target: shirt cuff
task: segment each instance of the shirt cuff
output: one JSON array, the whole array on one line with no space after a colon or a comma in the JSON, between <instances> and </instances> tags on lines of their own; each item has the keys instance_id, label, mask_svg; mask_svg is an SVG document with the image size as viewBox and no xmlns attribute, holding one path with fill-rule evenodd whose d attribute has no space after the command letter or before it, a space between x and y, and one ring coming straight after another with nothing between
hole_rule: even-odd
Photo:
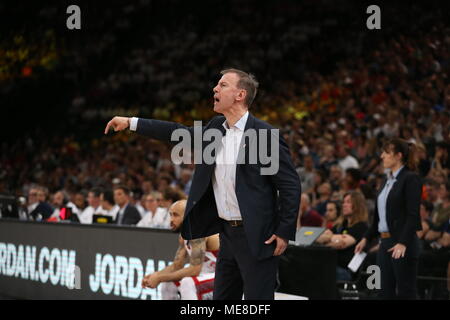
<instances>
[{"instance_id":1,"label":"shirt cuff","mask_svg":"<svg viewBox=\"0 0 450 320\"><path fill-rule=\"evenodd\" d=\"M130 120L130 128L128 128L132 131L136 131L137 127L138 119L137 117L132 117Z\"/></svg>"}]
</instances>

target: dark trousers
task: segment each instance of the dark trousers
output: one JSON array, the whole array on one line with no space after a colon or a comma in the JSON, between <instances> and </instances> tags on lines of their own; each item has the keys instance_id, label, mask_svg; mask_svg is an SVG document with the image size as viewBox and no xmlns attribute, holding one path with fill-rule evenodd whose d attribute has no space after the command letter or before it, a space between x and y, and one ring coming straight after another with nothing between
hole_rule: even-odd
<instances>
[{"instance_id":1,"label":"dark trousers","mask_svg":"<svg viewBox=\"0 0 450 320\"><path fill-rule=\"evenodd\" d=\"M243 293L246 300L273 300L277 281L277 276L279 257L272 257L262 260L258 260L252 254L249 247L243 226L233 227L224 221L224 226L223 230L220 234L220 249L216 265L213 300L241 300Z\"/></svg>"},{"instance_id":2,"label":"dark trousers","mask_svg":"<svg viewBox=\"0 0 450 320\"><path fill-rule=\"evenodd\" d=\"M397 244L392 238L382 239L378 251L377 262L380 268L381 274L381 285L380 298L385 300L396 299L417 299L417 276L419 249L419 243L417 237L415 237L411 244L407 245L405 257L397 259L392 258L392 252L387 251Z\"/></svg>"}]
</instances>

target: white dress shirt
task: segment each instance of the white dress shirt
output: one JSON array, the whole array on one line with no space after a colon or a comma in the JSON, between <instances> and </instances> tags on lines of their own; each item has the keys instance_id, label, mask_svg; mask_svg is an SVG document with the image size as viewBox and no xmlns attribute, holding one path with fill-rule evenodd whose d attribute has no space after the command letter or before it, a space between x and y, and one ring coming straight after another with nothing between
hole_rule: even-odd
<instances>
[{"instance_id":1,"label":"white dress shirt","mask_svg":"<svg viewBox=\"0 0 450 320\"><path fill-rule=\"evenodd\" d=\"M226 120L223 124L227 134L222 139L222 146L217 153L215 170L212 177L213 187L219 217L226 220L242 220L242 218L235 191L236 179L236 165L239 149L239 148L249 114L248 110L230 129Z\"/></svg>"},{"instance_id":2,"label":"white dress shirt","mask_svg":"<svg viewBox=\"0 0 450 320\"><path fill-rule=\"evenodd\" d=\"M379 217L378 230L381 234L381 232L389 232L389 230L386 217L387 213L386 209L388 196L394 184L397 180L396 179L398 175L404 166L401 166L398 170L394 172L388 171L387 175L387 179L384 187L380 193L377 199L377 206Z\"/></svg>"},{"instance_id":3,"label":"white dress shirt","mask_svg":"<svg viewBox=\"0 0 450 320\"><path fill-rule=\"evenodd\" d=\"M96 214L102 215L106 215L107 212L106 211L102 209L101 205L100 204L97 208L91 207L93 206L89 206L81 213L83 214L79 215L79 219L82 224L92 224L93 220L93 215Z\"/></svg>"},{"instance_id":4,"label":"white dress shirt","mask_svg":"<svg viewBox=\"0 0 450 320\"><path fill-rule=\"evenodd\" d=\"M170 229L170 216L168 212L167 208L158 207L155 214L154 214L150 211L146 211L146 213L142 219L138 222L137 226L140 227L155 228Z\"/></svg>"},{"instance_id":5,"label":"white dress shirt","mask_svg":"<svg viewBox=\"0 0 450 320\"><path fill-rule=\"evenodd\" d=\"M120 208L116 203L110 210L106 210L102 208L106 213L104 214L110 216L111 216L113 220L116 220L116 218L119 212Z\"/></svg>"}]
</instances>

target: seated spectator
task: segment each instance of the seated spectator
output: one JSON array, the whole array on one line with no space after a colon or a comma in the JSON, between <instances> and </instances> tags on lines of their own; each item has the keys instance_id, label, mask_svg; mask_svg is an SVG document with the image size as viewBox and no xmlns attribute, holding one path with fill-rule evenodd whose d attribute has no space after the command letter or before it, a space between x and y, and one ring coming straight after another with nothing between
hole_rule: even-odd
<instances>
[{"instance_id":1,"label":"seated spectator","mask_svg":"<svg viewBox=\"0 0 450 320\"><path fill-rule=\"evenodd\" d=\"M319 168L323 170L324 170L328 175L332 166L337 164L337 161L334 155L335 149L333 145L329 144L327 145L326 145L323 152L323 156L320 159Z\"/></svg>"},{"instance_id":2,"label":"seated spectator","mask_svg":"<svg viewBox=\"0 0 450 320\"><path fill-rule=\"evenodd\" d=\"M301 183L302 190L304 190L304 192L308 192L312 191L315 185L314 182L314 164L313 157L310 155L305 155L303 158L303 162L304 166L299 168L296 170L299 175Z\"/></svg>"},{"instance_id":3,"label":"seated spectator","mask_svg":"<svg viewBox=\"0 0 450 320\"><path fill-rule=\"evenodd\" d=\"M429 225L430 229L425 236L425 240L431 242L436 240L440 237L447 222L450 217L450 193L448 190L450 184L448 183L445 187L447 192L442 193L443 198L439 202L435 207L432 213L429 221Z\"/></svg>"},{"instance_id":4,"label":"seated spectator","mask_svg":"<svg viewBox=\"0 0 450 320\"><path fill-rule=\"evenodd\" d=\"M338 220L332 230L326 230L317 241L337 250L338 250L338 258L336 276L338 281L348 281L352 280L352 273L347 267L353 257L356 244L361 240L368 228L368 213L365 199L362 193L353 191L354 192L347 193L344 197L342 212L342 216Z\"/></svg>"},{"instance_id":5,"label":"seated spectator","mask_svg":"<svg viewBox=\"0 0 450 320\"><path fill-rule=\"evenodd\" d=\"M349 168L345 170L345 176L344 180L345 190L346 192L355 191L361 191L360 186L361 178L361 173L359 169L353 168Z\"/></svg>"},{"instance_id":6,"label":"seated spectator","mask_svg":"<svg viewBox=\"0 0 450 320\"><path fill-rule=\"evenodd\" d=\"M158 180L158 185L157 190L161 192L164 192L171 184L173 180L170 175L166 174L161 174Z\"/></svg>"},{"instance_id":7,"label":"seated spectator","mask_svg":"<svg viewBox=\"0 0 450 320\"><path fill-rule=\"evenodd\" d=\"M322 217L318 212L311 208L309 195L306 193L302 193L301 197L301 201L299 210L299 214L297 222L297 229L304 226L317 227L321 227L323 222L323 218Z\"/></svg>"},{"instance_id":8,"label":"seated spectator","mask_svg":"<svg viewBox=\"0 0 450 320\"><path fill-rule=\"evenodd\" d=\"M327 204L326 209L325 218L322 225L324 227L331 230L334 226L337 220L340 218L341 214L341 206L340 201L328 201Z\"/></svg>"},{"instance_id":9,"label":"seated spectator","mask_svg":"<svg viewBox=\"0 0 450 320\"><path fill-rule=\"evenodd\" d=\"M88 193L88 197L87 199L89 206L85 208L79 218L80 218L80 222L86 224L92 224L93 215L96 214L106 215L106 211L102 209L100 195L101 197L102 191L100 188L92 188Z\"/></svg>"},{"instance_id":10,"label":"seated spectator","mask_svg":"<svg viewBox=\"0 0 450 320\"><path fill-rule=\"evenodd\" d=\"M117 219L117 215L120 209L120 207L114 203L114 195L112 191L108 190L101 192L100 199L100 203L101 209L104 215L111 216L114 221Z\"/></svg>"},{"instance_id":11,"label":"seated spectator","mask_svg":"<svg viewBox=\"0 0 450 320\"><path fill-rule=\"evenodd\" d=\"M419 239L424 239L425 236L428 232L430 228L430 218L433 211L433 206L431 202L423 200L421 203L420 208L420 213L422 229L423 230L417 231L417 235Z\"/></svg>"},{"instance_id":12,"label":"seated spectator","mask_svg":"<svg viewBox=\"0 0 450 320\"><path fill-rule=\"evenodd\" d=\"M77 212L78 217L80 217L87 206L88 204L86 200L86 195L85 191L79 191L75 193L73 202L75 205L77 209L76 214Z\"/></svg>"},{"instance_id":13,"label":"seated spectator","mask_svg":"<svg viewBox=\"0 0 450 320\"><path fill-rule=\"evenodd\" d=\"M48 204L50 206L48 203L48 188L41 186L37 186L37 194L39 202L43 202Z\"/></svg>"},{"instance_id":14,"label":"seated spectator","mask_svg":"<svg viewBox=\"0 0 450 320\"><path fill-rule=\"evenodd\" d=\"M354 157L350 154L350 149L347 147L341 145L337 147L338 153L338 159L339 157L338 165L345 171L350 168L354 168L358 169L359 168L359 164L356 158Z\"/></svg>"},{"instance_id":15,"label":"seated spectator","mask_svg":"<svg viewBox=\"0 0 450 320\"><path fill-rule=\"evenodd\" d=\"M115 223L119 225L136 225L140 221L141 217L138 211L130 202L130 190L125 186L118 186L114 188L114 201L120 208L116 218Z\"/></svg>"},{"instance_id":16,"label":"seated spectator","mask_svg":"<svg viewBox=\"0 0 450 320\"><path fill-rule=\"evenodd\" d=\"M162 283L161 292L163 300L211 300L214 286L215 271L216 259L219 248L219 240L218 233L209 237L186 241L180 235L178 249L173 263L162 270L151 274L146 275L142 281L142 287L156 288ZM186 204L186 200L179 200L169 207L170 221L170 228L175 232L180 232L181 225L183 220ZM189 266L184 266L189 260Z\"/></svg>"},{"instance_id":17,"label":"seated spectator","mask_svg":"<svg viewBox=\"0 0 450 320\"><path fill-rule=\"evenodd\" d=\"M164 208L159 206L160 203L162 203L162 194L159 192L153 192L144 196L144 207L146 211L144 216L137 225L138 227L159 228L163 228L167 229L170 228L170 214L169 217L169 222L167 221L168 211Z\"/></svg>"},{"instance_id":18,"label":"seated spectator","mask_svg":"<svg viewBox=\"0 0 450 320\"><path fill-rule=\"evenodd\" d=\"M431 202L435 208L440 204L441 200L439 197L439 182L438 184L435 180L428 178L425 181L425 190L426 200Z\"/></svg>"},{"instance_id":19,"label":"seated spectator","mask_svg":"<svg viewBox=\"0 0 450 320\"><path fill-rule=\"evenodd\" d=\"M192 170L188 169L182 169L180 173L179 184L180 188L182 189L185 194L189 194L190 189L192 181L192 174L193 176Z\"/></svg>"},{"instance_id":20,"label":"seated spectator","mask_svg":"<svg viewBox=\"0 0 450 320\"><path fill-rule=\"evenodd\" d=\"M137 189L134 193L133 191L133 197L132 195L131 199L133 202L132 204L135 206L139 213L142 219L143 216L144 218L145 213L144 202L144 198L145 194L142 193L141 189Z\"/></svg>"},{"instance_id":21,"label":"seated spectator","mask_svg":"<svg viewBox=\"0 0 450 320\"><path fill-rule=\"evenodd\" d=\"M442 280L432 283L419 283L419 295L423 298L425 298L425 291L431 291L427 298L449 300L450 287L448 281L450 274L450 218L443 226L442 231L434 241L420 253L418 268L418 272L419 276L425 275L437 278ZM443 280L447 277L447 281Z\"/></svg>"},{"instance_id":22,"label":"seated spectator","mask_svg":"<svg viewBox=\"0 0 450 320\"><path fill-rule=\"evenodd\" d=\"M327 208L327 204L331 197L331 185L327 182L325 182L320 185L318 189L319 199L316 200L316 204L314 208L321 216L324 216L326 212Z\"/></svg>"},{"instance_id":23,"label":"seated spectator","mask_svg":"<svg viewBox=\"0 0 450 320\"><path fill-rule=\"evenodd\" d=\"M39 187L40 186L36 186L29 189L28 195L27 210L29 218L37 221L44 220L48 219L53 213L53 208L45 200L45 194L43 188Z\"/></svg>"},{"instance_id":24,"label":"seated spectator","mask_svg":"<svg viewBox=\"0 0 450 320\"><path fill-rule=\"evenodd\" d=\"M340 166L338 165L333 165L332 167L331 165L330 171L329 180L333 191L339 191L343 182L343 172Z\"/></svg>"},{"instance_id":25,"label":"seated spectator","mask_svg":"<svg viewBox=\"0 0 450 320\"><path fill-rule=\"evenodd\" d=\"M162 198L160 204L160 205L168 210L168 209L171 205L177 201L185 199L187 199L187 197L182 191L175 187L168 187L163 191L162 196Z\"/></svg>"},{"instance_id":26,"label":"seated spectator","mask_svg":"<svg viewBox=\"0 0 450 320\"><path fill-rule=\"evenodd\" d=\"M69 196L66 191L62 190L58 190L53 196L53 199L52 204L55 209L54 209L53 213L50 218L54 221L58 221L65 217L61 217L62 209L70 209L72 213L73 214L78 215L79 213L78 209L74 203L69 200Z\"/></svg>"}]
</instances>

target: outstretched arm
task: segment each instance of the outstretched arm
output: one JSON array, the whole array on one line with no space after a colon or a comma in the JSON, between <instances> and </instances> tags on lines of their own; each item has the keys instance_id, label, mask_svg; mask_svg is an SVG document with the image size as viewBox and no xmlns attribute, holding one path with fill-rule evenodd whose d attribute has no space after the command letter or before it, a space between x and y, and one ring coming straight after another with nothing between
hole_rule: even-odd
<instances>
[{"instance_id":1,"label":"outstretched arm","mask_svg":"<svg viewBox=\"0 0 450 320\"><path fill-rule=\"evenodd\" d=\"M132 131L135 131L140 134L159 140L171 143L178 142L176 141L172 141L172 135L175 130L180 129L186 134L192 137L194 131L194 127L189 127L173 122L152 119L134 118L116 116L108 122L104 133L107 134L110 129L113 128L115 132L124 130L128 128Z\"/></svg>"}]
</instances>

